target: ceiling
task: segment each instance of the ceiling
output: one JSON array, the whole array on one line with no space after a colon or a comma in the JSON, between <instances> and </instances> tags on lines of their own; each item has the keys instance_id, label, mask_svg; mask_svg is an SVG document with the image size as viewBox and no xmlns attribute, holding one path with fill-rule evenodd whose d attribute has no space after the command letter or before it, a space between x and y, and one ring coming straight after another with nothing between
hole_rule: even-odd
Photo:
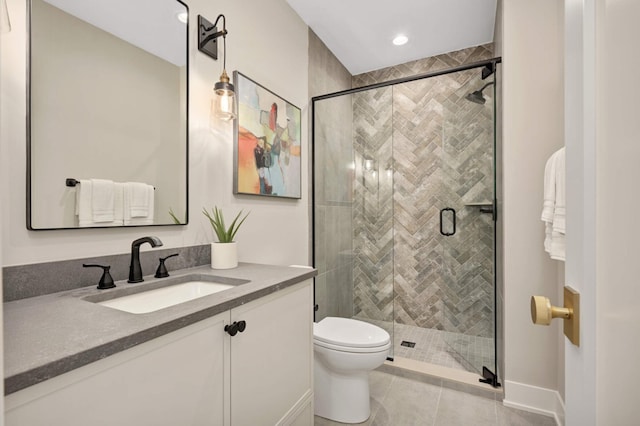
<instances>
[{"instance_id":1,"label":"ceiling","mask_svg":"<svg viewBox=\"0 0 640 426\"><path fill-rule=\"evenodd\" d=\"M353 75L436 55L488 43L493 41L497 0L321 0L286 0L289 4ZM404 46L395 46L391 41L399 34L405 34L410 40Z\"/></svg>"},{"instance_id":2,"label":"ceiling","mask_svg":"<svg viewBox=\"0 0 640 426\"><path fill-rule=\"evenodd\" d=\"M185 65L187 55L185 55L186 41L186 33L184 25L177 18L177 14L188 9L176 0L92 0L88 2L83 0L43 0L55 7L138 47L178 66Z\"/></svg>"}]
</instances>

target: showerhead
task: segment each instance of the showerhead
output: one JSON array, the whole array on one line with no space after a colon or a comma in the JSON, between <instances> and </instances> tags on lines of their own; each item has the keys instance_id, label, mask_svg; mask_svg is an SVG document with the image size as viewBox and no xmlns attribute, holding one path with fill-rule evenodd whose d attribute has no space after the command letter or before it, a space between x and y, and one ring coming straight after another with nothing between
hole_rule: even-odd
<instances>
[{"instance_id":1,"label":"showerhead","mask_svg":"<svg viewBox=\"0 0 640 426\"><path fill-rule=\"evenodd\" d=\"M482 88L476 91L470 93L465 96L465 99L470 101L474 103L482 105L485 104L486 100L483 95L483 90L487 87L492 84L495 84L492 82L488 82L490 83L485 84Z\"/></svg>"}]
</instances>

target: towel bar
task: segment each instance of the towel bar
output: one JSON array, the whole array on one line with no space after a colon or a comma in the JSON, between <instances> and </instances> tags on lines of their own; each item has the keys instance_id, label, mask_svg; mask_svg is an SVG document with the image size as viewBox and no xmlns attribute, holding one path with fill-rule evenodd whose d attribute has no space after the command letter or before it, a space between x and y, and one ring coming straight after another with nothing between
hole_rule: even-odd
<instances>
[{"instance_id":1,"label":"towel bar","mask_svg":"<svg viewBox=\"0 0 640 426\"><path fill-rule=\"evenodd\" d=\"M77 180L73 178L66 178L65 181L65 185L68 187L74 187L80 184L80 181ZM156 189L154 185L154 190Z\"/></svg>"}]
</instances>

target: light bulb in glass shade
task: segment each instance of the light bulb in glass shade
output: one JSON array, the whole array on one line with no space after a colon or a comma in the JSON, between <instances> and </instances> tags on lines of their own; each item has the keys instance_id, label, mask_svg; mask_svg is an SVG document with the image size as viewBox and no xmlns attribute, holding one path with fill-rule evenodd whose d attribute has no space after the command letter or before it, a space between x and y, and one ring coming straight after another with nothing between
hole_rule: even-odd
<instances>
[{"instance_id":1,"label":"light bulb in glass shade","mask_svg":"<svg viewBox=\"0 0 640 426\"><path fill-rule=\"evenodd\" d=\"M215 93L212 100L212 104L211 113L217 118L222 120L227 121L231 120L235 118L234 107L234 98L233 93L220 95Z\"/></svg>"},{"instance_id":2,"label":"light bulb in glass shade","mask_svg":"<svg viewBox=\"0 0 640 426\"><path fill-rule=\"evenodd\" d=\"M226 121L234 119L236 117L235 112L234 97L234 86L229 82L229 78L224 69L219 81L214 85L214 94L212 102L211 114L216 116L218 118Z\"/></svg>"}]
</instances>

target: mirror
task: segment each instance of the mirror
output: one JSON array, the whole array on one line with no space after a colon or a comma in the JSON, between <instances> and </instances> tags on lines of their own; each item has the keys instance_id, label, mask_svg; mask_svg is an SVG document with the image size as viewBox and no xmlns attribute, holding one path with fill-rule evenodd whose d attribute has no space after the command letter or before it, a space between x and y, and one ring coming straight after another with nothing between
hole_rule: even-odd
<instances>
[{"instance_id":1,"label":"mirror","mask_svg":"<svg viewBox=\"0 0 640 426\"><path fill-rule=\"evenodd\" d=\"M178 0L32 0L30 4L30 48L29 61L27 162L27 227L32 230L127 226L187 224L188 83L187 6Z\"/></svg>"}]
</instances>

